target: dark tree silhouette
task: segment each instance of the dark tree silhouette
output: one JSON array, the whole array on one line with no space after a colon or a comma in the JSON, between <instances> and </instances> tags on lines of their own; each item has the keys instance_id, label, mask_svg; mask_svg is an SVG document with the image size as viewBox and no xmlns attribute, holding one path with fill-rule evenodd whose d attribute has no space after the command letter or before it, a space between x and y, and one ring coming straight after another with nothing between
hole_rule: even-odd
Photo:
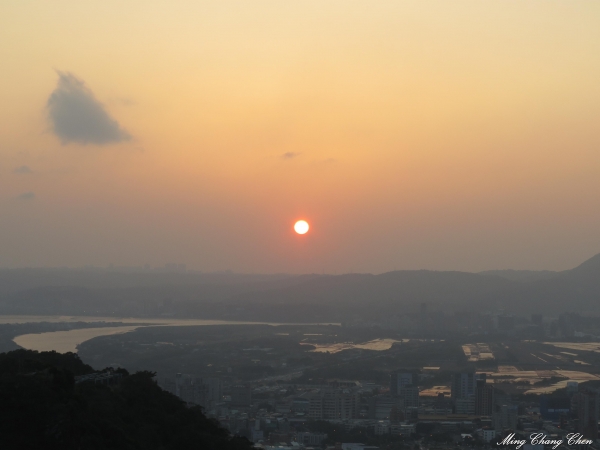
<instances>
[{"instance_id":1,"label":"dark tree silhouette","mask_svg":"<svg viewBox=\"0 0 600 450\"><path fill-rule=\"evenodd\" d=\"M82 363L76 354L70 353L62 355L55 352L38 352L19 350L0 355L0 448L9 450L16 449L80 450L129 449L169 450L206 449L241 450L252 449L252 444L244 438L233 437L214 420L206 417L199 407L189 408L178 398L156 386L153 372L140 372L130 375L124 370L117 371L122 375L121 383L107 386L89 382L75 383L75 376L93 373L92 368Z\"/></svg>"}]
</instances>

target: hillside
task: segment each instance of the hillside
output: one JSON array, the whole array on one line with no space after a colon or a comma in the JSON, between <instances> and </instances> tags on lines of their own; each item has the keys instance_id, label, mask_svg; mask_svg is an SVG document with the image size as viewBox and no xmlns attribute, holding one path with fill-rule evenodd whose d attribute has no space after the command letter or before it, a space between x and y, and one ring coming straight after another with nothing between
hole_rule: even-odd
<instances>
[{"instance_id":1,"label":"hillside","mask_svg":"<svg viewBox=\"0 0 600 450\"><path fill-rule=\"evenodd\" d=\"M131 375L120 369L121 381L109 386L85 382L76 384L74 376L92 373L92 369L81 362L77 355L18 350L0 355L0 448L8 450L71 450L122 450L178 450L208 448L228 450L242 450L254 448L244 438L232 438L216 421L206 418L199 408L187 408L181 400L157 387L150 372L142 372Z\"/></svg>"}]
</instances>

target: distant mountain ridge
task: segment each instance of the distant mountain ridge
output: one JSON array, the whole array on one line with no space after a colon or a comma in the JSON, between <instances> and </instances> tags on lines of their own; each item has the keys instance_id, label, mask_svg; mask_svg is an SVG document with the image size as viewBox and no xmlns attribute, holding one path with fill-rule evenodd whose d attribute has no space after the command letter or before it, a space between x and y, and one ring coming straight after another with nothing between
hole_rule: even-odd
<instances>
[{"instance_id":1,"label":"distant mountain ridge","mask_svg":"<svg viewBox=\"0 0 600 450\"><path fill-rule=\"evenodd\" d=\"M578 266L572 269L565 272L578 276L583 276L587 275L600 276L600 253L583 262L583 263Z\"/></svg>"},{"instance_id":2,"label":"distant mountain ridge","mask_svg":"<svg viewBox=\"0 0 600 450\"><path fill-rule=\"evenodd\" d=\"M107 272L96 274L60 271L21 270L0 271L0 314L46 314L191 317L217 319L291 322L328 321L345 321L359 318L367 320L414 311L424 302L437 311L489 311L501 309L518 314L528 314L541 311L545 314L555 314L565 311L600 312L600 253L571 270L561 272L502 270L477 273L421 270L388 272L381 274L308 275L166 274L157 275L113 273Z\"/></svg>"},{"instance_id":3,"label":"distant mountain ridge","mask_svg":"<svg viewBox=\"0 0 600 450\"><path fill-rule=\"evenodd\" d=\"M479 272L478 273L483 275L487 275L498 276L509 280L516 281L529 281L546 280L551 278L555 276L561 272L542 270L544 271L519 270L507 269L505 270L491 270Z\"/></svg>"}]
</instances>

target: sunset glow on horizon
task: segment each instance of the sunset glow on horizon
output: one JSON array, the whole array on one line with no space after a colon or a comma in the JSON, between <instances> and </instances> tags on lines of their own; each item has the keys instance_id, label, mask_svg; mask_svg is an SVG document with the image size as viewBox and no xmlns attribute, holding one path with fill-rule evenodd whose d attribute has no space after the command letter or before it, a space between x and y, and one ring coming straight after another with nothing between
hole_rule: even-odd
<instances>
[{"instance_id":1,"label":"sunset glow on horizon","mask_svg":"<svg viewBox=\"0 0 600 450\"><path fill-rule=\"evenodd\" d=\"M212 0L172 2L153 0L86 2L59 0L51 3L5 2L0 6L0 52L4 57L0 90L0 267L109 265L134 266L180 263L201 271L319 273L352 271L377 273L403 269L463 270L474 271L501 268L564 270L600 251L600 83L600 2L592 0L573 2L488 2L433 0L254 2ZM300 212L317 225L308 239L293 239L290 227Z\"/></svg>"}]
</instances>

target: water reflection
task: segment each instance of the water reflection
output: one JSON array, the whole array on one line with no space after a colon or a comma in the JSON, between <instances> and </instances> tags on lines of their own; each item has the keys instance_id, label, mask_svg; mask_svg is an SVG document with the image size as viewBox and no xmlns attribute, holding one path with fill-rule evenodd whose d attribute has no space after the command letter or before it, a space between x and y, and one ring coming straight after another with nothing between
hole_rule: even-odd
<instances>
[{"instance_id":1,"label":"water reflection","mask_svg":"<svg viewBox=\"0 0 600 450\"><path fill-rule=\"evenodd\" d=\"M286 325L330 325L339 326L339 323L285 323L263 322L235 321L192 319L162 318L141 318L129 317L125 318L115 317L81 316L32 316L26 315L14 316L0 316L0 324L14 324L47 322L52 323L72 323L76 322L95 323L105 322L110 323L137 324L111 327L90 328L20 335L13 339L16 344L26 349L41 351L56 351L60 353L76 352L79 344L96 337L128 332L144 326L197 326L220 325L269 325L273 326Z\"/></svg>"},{"instance_id":2,"label":"water reflection","mask_svg":"<svg viewBox=\"0 0 600 450\"><path fill-rule=\"evenodd\" d=\"M28 350L47 351L56 351L60 353L77 352L77 346L83 342L96 337L101 336L119 334L131 331L139 328L139 326L130 326L91 328L42 333L27 334L19 336L13 339L16 344Z\"/></svg>"}]
</instances>

